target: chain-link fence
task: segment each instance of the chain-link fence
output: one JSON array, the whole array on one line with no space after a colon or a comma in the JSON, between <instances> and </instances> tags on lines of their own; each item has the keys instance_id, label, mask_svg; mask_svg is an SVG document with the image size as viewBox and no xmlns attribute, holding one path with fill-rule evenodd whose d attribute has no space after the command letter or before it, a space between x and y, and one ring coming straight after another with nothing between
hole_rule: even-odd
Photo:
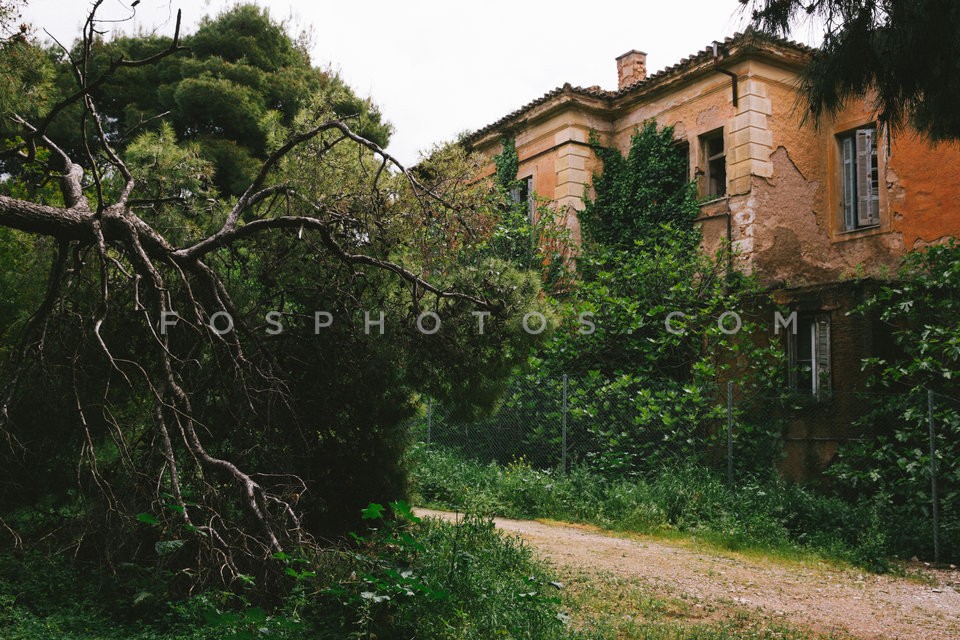
<instances>
[{"instance_id":1,"label":"chain-link fence","mask_svg":"<svg viewBox=\"0 0 960 640\"><path fill-rule=\"evenodd\" d=\"M464 420L438 403L428 400L414 427L416 438L482 463L524 463L536 468L566 470L577 464L609 477L653 476L665 467L696 465L712 469L735 488L739 482L777 475L810 482L854 501L874 501L885 516L912 523L899 528L905 536L929 537L929 557L956 557L960 550L960 399L920 389L896 393L839 392L815 394L792 391L752 393L732 383L710 387L643 388L634 381L563 377L512 380L495 410L482 420Z\"/></svg>"},{"instance_id":2,"label":"chain-link fence","mask_svg":"<svg viewBox=\"0 0 960 640\"><path fill-rule=\"evenodd\" d=\"M506 388L496 409L491 415L479 420L463 420L441 405L428 399L424 413L415 426L417 439L452 449L473 460L505 464L522 461L534 467L566 469L573 465L586 464L608 471L640 469L640 459L651 467L688 461L724 465L726 434L725 389L700 390L683 398L669 392L651 392L628 381L602 381L596 378L576 379L564 376L555 379L527 378L513 382ZM655 409L661 403L664 410Z\"/></svg>"}]
</instances>

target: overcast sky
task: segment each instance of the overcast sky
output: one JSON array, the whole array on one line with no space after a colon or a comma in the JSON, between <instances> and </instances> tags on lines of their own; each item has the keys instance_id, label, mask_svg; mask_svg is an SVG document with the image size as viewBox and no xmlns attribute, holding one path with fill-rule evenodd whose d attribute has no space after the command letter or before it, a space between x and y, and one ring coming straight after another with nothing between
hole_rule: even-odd
<instances>
[{"instance_id":1,"label":"overcast sky","mask_svg":"<svg viewBox=\"0 0 960 640\"><path fill-rule=\"evenodd\" d=\"M456 136L461 131L479 129L564 82L584 86L616 87L615 57L633 48L647 52L650 74L672 64L712 43L746 27L738 0L686 0L619 2L608 0L557 0L550 2L495 0L467 4L424 0L384 1L378 0L328 1L258 0L276 19L288 22L291 32L313 31L313 64L334 67L359 94L372 96L396 130L389 149L407 164L417 161L419 151ZM129 32L141 29L172 35L177 7L183 10L185 28L191 32L200 18L236 4L234 0L141 0L134 11L128 8L132 0L104 0L100 15L106 19L135 15L135 19L115 25ZM48 31L62 41L71 41L78 33L91 4L86 0L30 0L23 13L24 20ZM817 34L809 27L794 34L795 39L816 45Z\"/></svg>"}]
</instances>

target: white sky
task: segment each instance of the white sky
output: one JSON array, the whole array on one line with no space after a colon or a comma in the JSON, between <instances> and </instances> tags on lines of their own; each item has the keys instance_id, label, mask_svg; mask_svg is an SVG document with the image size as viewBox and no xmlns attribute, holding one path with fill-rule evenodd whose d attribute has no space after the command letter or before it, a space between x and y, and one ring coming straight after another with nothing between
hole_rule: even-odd
<instances>
[{"instance_id":1,"label":"white sky","mask_svg":"<svg viewBox=\"0 0 960 640\"><path fill-rule=\"evenodd\" d=\"M286 21L294 33L311 28L313 64L334 67L359 94L372 96L396 129L389 149L405 164L416 162L419 152L466 129L477 130L561 84L616 88L616 56L633 48L647 52L650 74L672 64L712 43L746 27L738 0L644 0L627 3L610 0L568 0L515 2L506 0L466 3L419 0L353 0L331 1L258 0L277 19ZM177 7L183 9L185 30L191 32L200 18L236 4L235 0L140 0L134 20L116 25L127 32L144 29L172 35ZM91 5L88 0L31 0L22 13L24 20L46 30L65 43L77 35ZM99 16L115 19L131 15L130 0L104 0ZM809 27L793 35L800 40L814 45L819 38Z\"/></svg>"}]
</instances>

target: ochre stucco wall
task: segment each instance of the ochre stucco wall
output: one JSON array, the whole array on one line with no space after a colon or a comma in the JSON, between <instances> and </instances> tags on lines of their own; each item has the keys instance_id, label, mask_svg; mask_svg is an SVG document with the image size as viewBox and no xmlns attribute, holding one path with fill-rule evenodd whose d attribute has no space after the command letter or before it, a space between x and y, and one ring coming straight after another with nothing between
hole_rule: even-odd
<instances>
[{"instance_id":1,"label":"ochre stucco wall","mask_svg":"<svg viewBox=\"0 0 960 640\"><path fill-rule=\"evenodd\" d=\"M909 249L944 241L947 237L960 237L960 144L956 143L933 145L919 138L914 132L892 132L891 152L886 178L891 184L892 226L902 234L904 246Z\"/></svg>"},{"instance_id":2,"label":"ochre stucco wall","mask_svg":"<svg viewBox=\"0 0 960 640\"><path fill-rule=\"evenodd\" d=\"M734 108L729 78L719 73L705 73L632 102L628 96L604 114L570 104L542 117L533 117L515 129L522 178L532 174L537 194L555 202L579 237L575 211L582 208L582 197L598 164L586 143L591 130L598 132L602 141L626 152L632 132L649 118L674 127L677 139L689 143L691 173L703 167L699 136L723 127L727 155L728 197L703 208L704 249L715 249L728 235L739 255L737 267L755 273L771 287L814 285L865 276L881 276L893 272L905 250L960 235L960 181L954 175L960 164L960 144L932 145L909 131L878 132L878 145L881 182L879 228L843 232L837 135L874 121L871 98L854 100L844 112L815 125L806 115L796 71L767 61L748 59L729 67L739 75L739 105ZM498 141L479 148L491 157L500 151Z\"/></svg>"}]
</instances>

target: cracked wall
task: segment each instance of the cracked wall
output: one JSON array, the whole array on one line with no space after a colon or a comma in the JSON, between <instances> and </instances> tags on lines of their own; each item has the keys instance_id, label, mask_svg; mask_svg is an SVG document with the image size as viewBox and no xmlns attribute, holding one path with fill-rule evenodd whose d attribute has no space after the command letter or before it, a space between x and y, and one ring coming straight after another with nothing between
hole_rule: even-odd
<instances>
[{"instance_id":1,"label":"cracked wall","mask_svg":"<svg viewBox=\"0 0 960 640\"><path fill-rule=\"evenodd\" d=\"M809 286L867 277L883 277L894 274L905 251L960 235L960 183L955 174L960 165L960 144L933 145L909 131L878 131L880 225L848 232L843 226L838 135L875 122L872 97L852 101L846 110L816 127L798 109L802 101L789 77L762 64L752 68L754 93L768 97L773 108L764 121L758 121L752 136L770 144L769 164L760 171L751 170L749 193L728 198L732 245L739 251L738 268L755 273L770 288Z\"/></svg>"}]
</instances>

